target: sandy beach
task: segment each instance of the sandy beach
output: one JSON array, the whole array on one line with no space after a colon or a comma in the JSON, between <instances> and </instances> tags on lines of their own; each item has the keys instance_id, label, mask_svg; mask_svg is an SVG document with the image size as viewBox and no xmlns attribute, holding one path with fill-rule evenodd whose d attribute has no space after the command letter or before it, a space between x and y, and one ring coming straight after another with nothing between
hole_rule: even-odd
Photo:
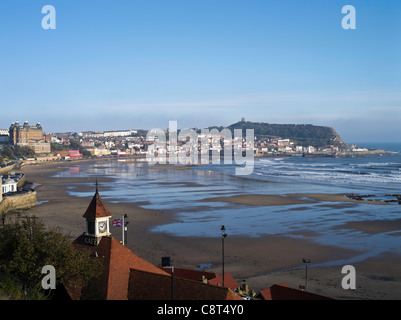
<instances>
[{"instance_id":1,"label":"sandy beach","mask_svg":"<svg viewBox=\"0 0 401 320\"><path fill-rule=\"evenodd\" d=\"M244 195L225 197L219 197L206 199L203 201L210 202L224 202L257 206L275 206L279 205L300 204L306 204L315 202L319 201L330 202L338 202L340 203L345 202L358 203L358 200L351 199L347 197L343 194L290 194L281 196L273 195L266 195L248 194ZM367 202L368 204L387 205L381 201L377 200L378 201L371 201Z\"/></svg>"},{"instance_id":2,"label":"sandy beach","mask_svg":"<svg viewBox=\"0 0 401 320\"><path fill-rule=\"evenodd\" d=\"M225 271L231 273L239 283L247 283L250 289L257 291L283 282L294 288L305 284L305 269L302 263L303 258L311 259L312 263L308 271L308 291L338 299L401 299L401 257L397 254L389 252L354 263L357 289L353 290L344 290L341 286L342 279L345 275L341 273L342 265L328 266L318 266L328 261L350 259L361 252L322 244L302 238L289 237L284 234L255 237L227 236L225 243ZM196 268L205 263L213 265L208 271L221 273L221 237L180 237L165 233L149 231L154 227L161 224L176 222L177 218L171 210L155 210L142 208L143 203L105 202L114 218L122 216L126 212L130 212L130 222L128 230L128 247L142 257L154 264L160 264L161 257L171 256L176 267ZM21 170L26 176L26 180L37 184L37 196L39 205L20 214L31 214L40 218L49 226L59 227L73 239L85 231L85 222L82 216L92 197L73 197L68 194L67 189L68 184L74 184L76 189L88 192L95 189L93 179L87 178L51 177L56 173L69 167L72 163L60 162L26 167ZM206 200L224 202L236 205L261 206L295 204L307 204L313 202L327 201L337 205L356 201L339 194L297 194L278 196L254 195L245 194L229 197L223 197ZM368 233L374 233L401 230L401 220L393 221L382 220L378 222L349 222L347 228ZM98 176L99 185L105 185L111 180L105 176ZM117 240L121 239L120 230L112 230L113 235ZM159 170L171 170L168 166ZM94 186L89 189L88 182ZM372 205L378 204L371 200Z\"/></svg>"}]
</instances>

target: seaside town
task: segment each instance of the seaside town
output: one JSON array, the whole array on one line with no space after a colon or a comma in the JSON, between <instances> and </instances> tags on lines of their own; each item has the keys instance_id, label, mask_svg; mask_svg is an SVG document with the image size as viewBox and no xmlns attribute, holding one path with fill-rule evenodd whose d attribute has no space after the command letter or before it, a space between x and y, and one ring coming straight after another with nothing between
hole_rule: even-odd
<instances>
[{"instance_id":1,"label":"seaside town","mask_svg":"<svg viewBox=\"0 0 401 320\"><path fill-rule=\"evenodd\" d=\"M39 122L35 125L30 125L26 120L22 125L17 121L10 125L10 129L0 129L0 148L2 165L11 160L34 162L62 160L74 160L91 157L108 157L145 156L152 151L161 154L169 154L169 152L186 153L186 141L177 141L175 151L171 148L168 141L165 149L161 148L154 149L155 139L147 139L147 131L142 129L132 130L123 130L96 132L90 131L58 133L46 133ZM238 142L240 138L235 137L228 141L226 137L220 132L215 133L211 130L206 134L197 129L193 130L199 131L197 151L209 150L209 152L223 152L226 143L241 145L242 151L251 150L255 157L300 156L310 157L319 156L348 156L363 155L372 152L383 152L383 150L372 150L354 145L343 147L336 145L309 145L305 146L297 144L286 137L268 137L255 135L253 144L249 145L244 137ZM241 118L241 122L245 123L245 118Z\"/></svg>"},{"instance_id":2,"label":"seaside town","mask_svg":"<svg viewBox=\"0 0 401 320\"><path fill-rule=\"evenodd\" d=\"M228 273L219 274L200 270L193 270L171 266L169 258L163 256L162 264L158 266L151 264L128 249L123 242L119 242L112 237L110 231L111 215L100 195L96 183L96 192L83 217L87 224L82 229L86 231L72 243L79 249L90 249L92 260L100 254L104 257L103 264L107 271L83 288L73 281L65 282L55 295L57 298L73 300L87 299L150 300L245 300L306 299L331 299L331 298L305 291L305 287L299 288L290 288L285 283L275 284L258 292L249 288L246 283L241 285ZM4 227L6 214L28 209L38 204L34 183L28 182L23 174L16 172L23 166L53 161L70 161L93 157L122 157L132 155L145 156L153 142L146 141L145 132L138 130L52 134L45 133L39 122L33 126L26 122L22 125L15 121L8 129L0 130L1 174L0 212ZM297 147L288 139L271 139L267 140L255 139L255 153L259 154L315 152L317 150L324 152L338 151L332 147L323 149ZM213 136L209 138L221 140L221 135ZM115 275L110 269L117 269L121 271ZM222 240L226 236L222 225ZM157 286L158 290L153 290Z\"/></svg>"},{"instance_id":3,"label":"seaside town","mask_svg":"<svg viewBox=\"0 0 401 320\"><path fill-rule=\"evenodd\" d=\"M32 126L26 120L22 125L16 120L8 129L0 129L0 168L2 191L0 200L3 196L29 192L29 188L24 187L24 179L9 170L12 168L52 161L69 161L87 158L109 158L144 157L149 154L154 153L167 155L171 152L187 154L188 150L186 141L176 141L174 151L167 140L165 148L159 146L155 148L155 139L147 139L147 131L142 129L134 130L123 130L96 132L91 131L58 133L45 133L40 122ZM243 154L251 149L254 157L289 157L293 156L318 157L352 156L383 153L383 150L372 150L354 145L341 148L337 145L311 146L303 146L297 145L287 137L259 137L255 134L253 146L248 143L245 138L234 137L230 139L217 130L217 134L209 129L207 134L200 132L198 136L197 152L201 153L205 151L223 154L225 147L239 145ZM246 123L245 118L241 118L241 123Z\"/></svg>"},{"instance_id":4,"label":"seaside town","mask_svg":"<svg viewBox=\"0 0 401 320\"><path fill-rule=\"evenodd\" d=\"M67 280L56 294L56 298L78 300L83 299L174 300L248 300L305 299L310 300L333 299L324 295L308 292L305 285L301 285L297 288L290 288L284 283L278 283L264 289L256 291L248 287L247 283L239 284L230 273L219 273L181 268L172 266L168 257L162 257L162 265L154 265L137 255L125 246L124 240L119 242L111 236L110 229L112 215L100 195L96 181L96 191L83 217L82 230L87 230L72 243L79 249L89 249L91 260L103 255L103 265L107 271L84 287L79 283ZM27 122L22 125L15 121L9 128L0 131L1 179L0 212L4 227L6 214L31 208L38 205L35 181L29 182L23 174L17 171L25 166L51 162L64 162L103 157L107 158L137 156L142 157L152 150L153 141L147 141L146 132L142 130L66 133L52 134L44 132L40 122L32 126ZM331 156L339 151L338 146L298 146L286 137L261 139L255 136L254 155L279 156L310 155ZM211 141L216 138L224 148L224 137L219 134L209 136L210 151L215 150L216 144ZM368 151L352 145L348 152L361 152ZM114 220L113 224L127 225L127 222ZM112 273L111 269L124 270L116 274ZM222 225L222 242L226 236ZM185 152L178 143L177 151ZM244 138L242 145L245 151L247 146ZM157 284L158 290L151 289ZM156 150L162 153L169 150ZM308 262L304 262L307 269Z\"/></svg>"},{"instance_id":5,"label":"seaside town","mask_svg":"<svg viewBox=\"0 0 401 320\"><path fill-rule=\"evenodd\" d=\"M401 113L399 29L401 1L360 1L356 3L284 1L99 1L37 2L3 1L0 29L3 41L0 137L0 300L13 305L29 302L30 308L13 308L17 312L33 314L32 304L42 309L41 301L123 301L128 311L137 315L165 318L199 318L227 316L255 318L280 305L264 301L283 300L401 300L401 142L399 138ZM310 312L293 307L295 316L307 316ZM105 316L105 307L84 309ZM83 315L69 307L62 312ZM126 311L120 308L111 312L121 314Z\"/></svg>"},{"instance_id":6,"label":"seaside town","mask_svg":"<svg viewBox=\"0 0 401 320\"><path fill-rule=\"evenodd\" d=\"M110 232L110 213L100 196L96 185L96 193L83 216L86 221L86 232L73 242L79 248L90 248L92 258L101 253L105 257L104 266L122 270L116 275L108 271L88 285L90 289L79 287L79 283L63 284L63 290L58 290L56 297L75 300L86 299L134 299L157 299L235 300L252 299L267 300L299 297L305 299L331 299L298 289L289 288L284 284L279 284L258 292L249 289L246 284L241 286L229 273L218 274L204 271L170 267L170 262L156 266L139 257L113 238ZM0 130L1 173L0 186L0 212L4 226L6 213L26 209L37 205L36 191L32 184L27 182L24 175L14 171L22 166L50 161L75 160L91 157L102 157L113 156L122 157L130 155L146 155L152 142L146 141L145 132L137 130L51 134L45 133L40 123L32 126L26 121L21 126L18 121L11 124L9 130L4 129ZM293 148L287 138L261 142L259 139L255 144L261 152L273 149L278 152L286 152ZM172 287L170 278L174 279L176 292L166 289ZM158 290L153 289L152 283L157 284Z\"/></svg>"}]
</instances>

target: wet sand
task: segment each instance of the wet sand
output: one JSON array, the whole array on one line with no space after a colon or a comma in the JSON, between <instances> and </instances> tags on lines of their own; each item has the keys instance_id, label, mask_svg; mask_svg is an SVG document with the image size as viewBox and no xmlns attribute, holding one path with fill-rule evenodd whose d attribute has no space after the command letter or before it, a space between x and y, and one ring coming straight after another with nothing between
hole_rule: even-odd
<instances>
[{"instance_id":1,"label":"wet sand","mask_svg":"<svg viewBox=\"0 0 401 320\"><path fill-rule=\"evenodd\" d=\"M231 273L239 283L247 282L251 289L258 290L283 282L294 288L305 284L305 269L301 260L307 258L312 260L309 270L308 289L312 292L338 299L401 299L401 256L390 252L353 264L357 272L357 290L344 290L341 286L341 280L345 275L341 273L342 265L324 267L314 266L328 261L349 259L360 254L360 252L333 246L322 245L315 242L283 235L265 236L255 238L230 236L225 239L225 271ZM153 264L160 264L162 256L171 256L176 267L195 268L202 264L209 263L213 266L208 271L221 273L221 238L179 237L168 234L149 232L154 227L161 224L176 222L175 213L168 210L151 210L142 208L143 203L106 203L114 218L119 218L125 213L129 213L130 221L127 238L129 248ZM26 167L21 170L26 176L27 180L38 184L37 193L38 201L43 203L22 214L29 213L41 218L49 226L61 227L73 239L85 231L85 222L82 217L92 197L71 197L67 191L68 182L78 186L78 190L87 192L93 190L88 187L89 178L54 178L50 176L74 164L60 162L36 166ZM245 195L229 197L222 197L216 201L253 205L279 205L293 203L308 203L312 201L332 201L337 204L350 201L356 201L340 195L328 195L320 194L310 195L299 194L278 196ZM375 225L369 222L353 222L347 227L373 233L376 226L377 232L394 231L394 225L390 221ZM121 240L121 229L112 229L112 234L117 240ZM110 178L99 176L98 180L101 184L109 182Z\"/></svg>"},{"instance_id":2,"label":"wet sand","mask_svg":"<svg viewBox=\"0 0 401 320\"><path fill-rule=\"evenodd\" d=\"M305 204L317 202L336 202L343 203L341 202L363 203L380 205L384 205L388 204L378 200L373 201L357 200L352 199L348 198L345 194L289 194L281 196L273 195L248 194L244 195L240 195L225 197L218 197L205 199L202 201L211 202L224 202L256 206L277 206L282 205L301 204Z\"/></svg>"}]
</instances>

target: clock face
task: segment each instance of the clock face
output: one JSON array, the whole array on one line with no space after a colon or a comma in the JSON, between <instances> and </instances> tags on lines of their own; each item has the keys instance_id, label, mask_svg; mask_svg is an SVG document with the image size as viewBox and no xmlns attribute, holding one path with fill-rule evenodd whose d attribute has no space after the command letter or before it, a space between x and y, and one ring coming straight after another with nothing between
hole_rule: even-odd
<instances>
[{"instance_id":1,"label":"clock face","mask_svg":"<svg viewBox=\"0 0 401 320\"><path fill-rule=\"evenodd\" d=\"M99 228L99 232L102 233L106 231L107 227L106 222L100 222L98 226Z\"/></svg>"}]
</instances>

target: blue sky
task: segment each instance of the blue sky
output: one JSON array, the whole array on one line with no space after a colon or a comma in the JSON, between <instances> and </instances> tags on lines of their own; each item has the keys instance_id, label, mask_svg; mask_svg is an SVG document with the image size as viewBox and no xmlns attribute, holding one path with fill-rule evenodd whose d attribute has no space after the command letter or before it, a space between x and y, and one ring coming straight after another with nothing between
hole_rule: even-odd
<instances>
[{"instance_id":1,"label":"blue sky","mask_svg":"<svg viewBox=\"0 0 401 320\"><path fill-rule=\"evenodd\" d=\"M178 128L229 125L244 117L248 120L275 123L304 123L333 126L346 142L365 141L401 141L401 2L397 0L279 0L230 0L177 1L173 0L88 0L84 1L38 0L5 0L0 2L0 128L8 128L13 121L41 122L46 132L68 131L167 128L169 120L178 120ZM356 8L357 30L344 30L341 25L343 6L349 4ZM42 30L42 7L49 4L56 8L56 30Z\"/></svg>"}]
</instances>

